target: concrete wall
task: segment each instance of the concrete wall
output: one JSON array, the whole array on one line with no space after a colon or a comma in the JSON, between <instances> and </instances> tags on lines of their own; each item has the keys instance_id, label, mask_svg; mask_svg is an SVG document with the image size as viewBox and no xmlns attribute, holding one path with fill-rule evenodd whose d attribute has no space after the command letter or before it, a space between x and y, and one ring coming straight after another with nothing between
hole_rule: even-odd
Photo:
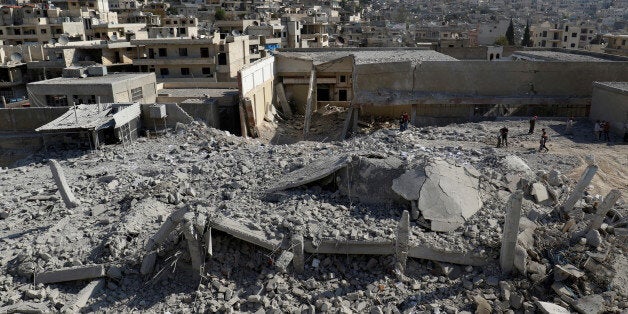
<instances>
[{"instance_id":1,"label":"concrete wall","mask_svg":"<svg viewBox=\"0 0 628 314\"><path fill-rule=\"evenodd\" d=\"M271 56L259 60L242 69L239 74L241 95L243 99L248 98L252 101L255 121L258 126L261 124L266 113L274 102L274 92L275 62L275 58Z\"/></svg>"},{"instance_id":2,"label":"concrete wall","mask_svg":"<svg viewBox=\"0 0 628 314\"><path fill-rule=\"evenodd\" d=\"M174 127L178 123L188 124L195 120L183 110L179 105L175 104L165 104L167 117L165 119L150 119L150 104L143 104L141 107L141 113L142 121L141 121L143 128L150 131L154 131L156 129L159 131L165 128L170 128Z\"/></svg>"},{"instance_id":3,"label":"concrete wall","mask_svg":"<svg viewBox=\"0 0 628 314\"><path fill-rule=\"evenodd\" d=\"M628 123L628 83L623 83L624 89L614 88L604 83L594 83L590 115L590 119L594 121L599 120L610 121L611 129L613 133L624 135L624 125Z\"/></svg>"},{"instance_id":4,"label":"concrete wall","mask_svg":"<svg viewBox=\"0 0 628 314\"><path fill-rule=\"evenodd\" d=\"M57 118L67 111L68 107L48 107L44 108L27 108L5 109L0 109L0 132L34 132L35 129Z\"/></svg>"},{"instance_id":5,"label":"concrete wall","mask_svg":"<svg viewBox=\"0 0 628 314\"><path fill-rule=\"evenodd\" d=\"M207 126L219 129L221 128L219 115L218 102L214 100L207 103L180 103L179 107L183 109L188 115L192 117L196 120L204 122Z\"/></svg>"},{"instance_id":6,"label":"concrete wall","mask_svg":"<svg viewBox=\"0 0 628 314\"><path fill-rule=\"evenodd\" d=\"M477 47L441 47L437 50L442 53L450 56L457 59L462 60L487 60L487 46L479 46Z\"/></svg>"}]
</instances>

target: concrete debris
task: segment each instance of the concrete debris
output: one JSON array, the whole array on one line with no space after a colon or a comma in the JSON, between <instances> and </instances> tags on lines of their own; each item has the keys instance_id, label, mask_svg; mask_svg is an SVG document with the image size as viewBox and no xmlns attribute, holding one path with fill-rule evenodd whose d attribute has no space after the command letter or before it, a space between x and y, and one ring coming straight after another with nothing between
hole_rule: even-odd
<instances>
[{"instance_id":1,"label":"concrete debris","mask_svg":"<svg viewBox=\"0 0 628 314\"><path fill-rule=\"evenodd\" d=\"M320 124L321 112L312 112L309 141L286 145L274 145L292 132L302 138L303 118L295 113L295 125L284 125L281 134L270 143L242 138L195 123L178 126L176 131L133 142L127 146L106 145L94 152L56 151L37 153L13 167L0 170L0 212L8 213L0 228L0 312L213 312L274 313L292 312L375 313L464 313L468 311L510 313L558 312L619 313L628 306L628 258L624 257L628 213L624 198L612 190L625 191L614 171L623 173L611 157L619 154L619 145L579 144L576 151L565 137L551 135L561 153L537 154L527 150L536 146L537 136L512 136L509 148L497 149L488 144L503 125L517 131L518 121L483 122L433 127L412 127L401 133L392 127L364 132L364 128L375 128L379 122L360 123L348 141L313 141L323 127L337 126L339 134L345 109L336 109L337 124ZM602 176L593 178L578 194L571 179L582 170L581 146L596 150ZM47 162L52 158L62 162L67 187L84 211L66 207ZM562 204L572 195L576 199L571 211L554 211L553 203ZM575 124L574 135L590 136L590 131ZM511 274L500 274L509 267Z\"/></svg>"},{"instance_id":2,"label":"concrete debris","mask_svg":"<svg viewBox=\"0 0 628 314\"><path fill-rule=\"evenodd\" d=\"M76 207L80 205L79 201L77 200L68 184L62 168L56 160L52 159L48 161L50 168L58 189L64 201L67 208L72 208Z\"/></svg>"},{"instance_id":3,"label":"concrete debris","mask_svg":"<svg viewBox=\"0 0 628 314\"><path fill-rule=\"evenodd\" d=\"M93 265L89 266L80 266L60 269L58 270L45 272L36 274L34 280L34 284L47 283L52 283L70 281L90 279L102 277L106 276L106 269L104 265Z\"/></svg>"},{"instance_id":4,"label":"concrete debris","mask_svg":"<svg viewBox=\"0 0 628 314\"><path fill-rule=\"evenodd\" d=\"M468 219L482 207L482 201L478 192L479 184L478 179L468 175L464 170L464 168L452 165L443 160L435 160L425 166L425 170L427 178L421 188L420 197L418 201L418 207L424 218L431 222L431 230L436 231L447 232L452 231L463 225L466 219Z\"/></svg>"},{"instance_id":5,"label":"concrete debris","mask_svg":"<svg viewBox=\"0 0 628 314\"><path fill-rule=\"evenodd\" d=\"M545 202L549 199L549 195L547 190L545 186L541 183L540 182L536 182L532 184L530 195L531 194L535 199L536 203L541 203Z\"/></svg>"},{"instance_id":6,"label":"concrete debris","mask_svg":"<svg viewBox=\"0 0 628 314\"><path fill-rule=\"evenodd\" d=\"M569 310L561 306L557 305L553 303L537 301L535 304L536 304L540 313L551 314L569 314L570 312Z\"/></svg>"}]
</instances>

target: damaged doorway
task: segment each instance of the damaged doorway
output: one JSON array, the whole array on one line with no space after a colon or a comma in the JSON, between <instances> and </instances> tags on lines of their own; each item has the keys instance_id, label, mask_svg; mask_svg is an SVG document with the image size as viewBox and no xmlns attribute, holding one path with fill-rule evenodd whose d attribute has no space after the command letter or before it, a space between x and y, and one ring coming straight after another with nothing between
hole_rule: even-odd
<instances>
[{"instance_id":1,"label":"damaged doorway","mask_svg":"<svg viewBox=\"0 0 628 314\"><path fill-rule=\"evenodd\" d=\"M330 85L317 85L317 101L331 101L331 95L330 91L331 89Z\"/></svg>"}]
</instances>

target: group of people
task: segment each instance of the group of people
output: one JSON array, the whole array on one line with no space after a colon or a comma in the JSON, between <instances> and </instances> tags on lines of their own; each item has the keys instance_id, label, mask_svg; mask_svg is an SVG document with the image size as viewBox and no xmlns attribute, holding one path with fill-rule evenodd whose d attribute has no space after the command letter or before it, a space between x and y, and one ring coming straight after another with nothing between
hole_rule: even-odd
<instances>
[{"instance_id":1,"label":"group of people","mask_svg":"<svg viewBox=\"0 0 628 314\"><path fill-rule=\"evenodd\" d=\"M594 136L597 141L601 141L603 137L605 141L610 141L610 125L609 121L603 121L597 120L594 126Z\"/></svg>"},{"instance_id":2,"label":"group of people","mask_svg":"<svg viewBox=\"0 0 628 314\"><path fill-rule=\"evenodd\" d=\"M509 129L505 126L499 130L498 141L497 146L498 148L502 146L508 147L508 137ZM545 150L547 153L549 150L546 144L549 138L545 128L543 128L539 144L540 144L539 148L539 152ZM530 127L528 134L533 134L534 132L536 121L538 117L535 116L529 120ZM568 125L569 129L573 124L573 118L570 118Z\"/></svg>"}]
</instances>

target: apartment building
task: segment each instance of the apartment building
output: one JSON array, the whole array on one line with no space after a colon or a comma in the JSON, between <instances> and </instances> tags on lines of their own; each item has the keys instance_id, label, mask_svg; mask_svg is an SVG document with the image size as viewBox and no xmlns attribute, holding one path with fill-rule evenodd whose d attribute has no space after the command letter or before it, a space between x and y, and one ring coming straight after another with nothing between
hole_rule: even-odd
<instances>
[{"instance_id":1,"label":"apartment building","mask_svg":"<svg viewBox=\"0 0 628 314\"><path fill-rule=\"evenodd\" d=\"M154 72L160 82L172 81L179 79L192 79L196 81L215 82L226 82L235 81L237 77L237 71L250 62L249 41L248 36L231 36L222 41L217 35L206 38L155 38L140 40L132 40L131 45L136 46L139 52L137 59L133 60L133 65L138 66L142 72Z\"/></svg>"},{"instance_id":2,"label":"apartment building","mask_svg":"<svg viewBox=\"0 0 628 314\"><path fill-rule=\"evenodd\" d=\"M85 37L83 20L78 17L74 18L62 15L61 9L44 9L31 5L25 5L23 6L4 6L0 8L0 35L5 45L19 45L25 43L48 43L57 41L62 35L72 40L83 40Z\"/></svg>"},{"instance_id":3,"label":"apartment building","mask_svg":"<svg viewBox=\"0 0 628 314\"><path fill-rule=\"evenodd\" d=\"M175 16L167 16L161 19L161 26L153 27L148 28L148 38L165 38L188 37L198 37L198 19L193 17Z\"/></svg>"},{"instance_id":4,"label":"apartment building","mask_svg":"<svg viewBox=\"0 0 628 314\"><path fill-rule=\"evenodd\" d=\"M616 34L618 35L611 34L607 34L603 36L604 41L607 43L604 49L605 54L606 53L624 56L628 56L628 34Z\"/></svg>"},{"instance_id":5,"label":"apartment building","mask_svg":"<svg viewBox=\"0 0 628 314\"><path fill-rule=\"evenodd\" d=\"M545 47L571 49L584 49L588 47L591 41L596 35L594 26L584 23L562 24L545 22L539 25L534 25L530 27L531 35L531 39L533 43L533 47Z\"/></svg>"}]
</instances>

